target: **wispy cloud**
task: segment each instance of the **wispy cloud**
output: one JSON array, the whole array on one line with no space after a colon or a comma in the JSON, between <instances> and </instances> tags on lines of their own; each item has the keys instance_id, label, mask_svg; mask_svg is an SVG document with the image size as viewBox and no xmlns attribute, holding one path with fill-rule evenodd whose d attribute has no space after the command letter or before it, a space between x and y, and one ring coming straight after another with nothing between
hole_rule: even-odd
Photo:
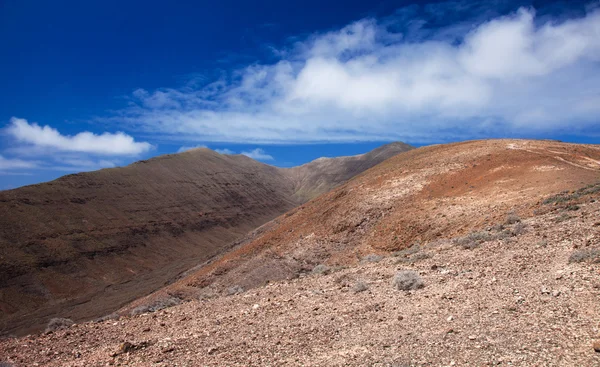
<instances>
[{"instance_id":1,"label":"wispy cloud","mask_svg":"<svg viewBox=\"0 0 600 367\"><path fill-rule=\"evenodd\" d=\"M229 149L225 148L223 149L215 149L216 152L220 154L229 155L237 154L235 152Z\"/></svg>"},{"instance_id":2,"label":"wispy cloud","mask_svg":"<svg viewBox=\"0 0 600 367\"><path fill-rule=\"evenodd\" d=\"M567 19L537 18L533 9L520 9L512 14L473 24L454 24L424 32L414 32L427 26L427 20L410 19L410 25L399 32L395 26L404 19L363 19L336 31L313 35L276 54L282 58L274 64L254 64L200 87L190 84L181 89L137 90L133 95L134 104L111 119L147 133L207 141L270 143L385 140L408 140L413 142L487 136L545 134L563 131L576 133L596 125L600 110L600 11L592 9L583 17Z\"/></svg>"},{"instance_id":3,"label":"wispy cloud","mask_svg":"<svg viewBox=\"0 0 600 367\"><path fill-rule=\"evenodd\" d=\"M35 168L39 163L32 161L28 161L16 158L6 158L0 154L0 171L8 170L21 169Z\"/></svg>"},{"instance_id":4,"label":"wispy cloud","mask_svg":"<svg viewBox=\"0 0 600 367\"><path fill-rule=\"evenodd\" d=\"M121 132L113 133L104 133L99 135L89 132L81 132L72 136L63 135L57 130L47 125L41 126L35 123L29 123L27 120L13 117L9 125L6 129L7 133L19 142L37 148L49 148L57 151L86 153L102 155L137 155L149 151L153 146L146 142L136 142L133 137Z\"/></svg>"},{"instance_id":5,"label":"wispy cloud","mask_svg":"<svg viewBox=\"0 0 600 367\"><path fill-rule=\"evenodd\" d=\"M241 152L241 154L256 160L263 161L271 161L275 159L270 155L268 154L261 148L256 148L256 149L249 151L245 151Z\"/></svg>"},{"instance_id":6,"label":"wispy cloud","mask_svg":"<svg viewBox=\"0 0 600 367\"><path fill-rule=\"evenodd\" d=\"M207 146L205 145L197 145L193 146L182 146L178 149L177 153L180 153L194 149L203 148L207 148Z\"/></svg>"},{"instance_id":7,"label":"wispy cloud","mask_svg":"<svg viewBox=\"0 0 600 367\"><path fill-rule=\"evenodd\" d=\"M244 155L256 160L263 161L273 161L274 157L268 154L261 148L255 148L255 149L238 153L230 149L226 148L220 149L218 148L213 150L220 154L228 155L232 155L239 154ZM178 149L178 153L186 151L197 148L209 148L205 145L200 145L196 146L183 146Z\"/></svg>"}]
</instances>

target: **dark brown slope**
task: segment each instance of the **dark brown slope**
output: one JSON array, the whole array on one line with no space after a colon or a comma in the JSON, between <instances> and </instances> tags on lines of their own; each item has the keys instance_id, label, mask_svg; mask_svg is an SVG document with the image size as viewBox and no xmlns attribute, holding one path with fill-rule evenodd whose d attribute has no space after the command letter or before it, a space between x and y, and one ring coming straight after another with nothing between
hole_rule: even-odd
<instances>
[{"instance_id":1,"label":"dark brown slope","mask_svg":"<svg viewBox=\"0 0 600 367\"><path fill-rule=\"evenodd\" d=\"M98 317L109 313L130 301L160 288L186 270L223 252L243 235L313 196L304 193L299 200L294 188L300 187L315 195L378 163L384 158L402 151L391 144L361 158L350 158L327 159L330 172L325 178L304 180L304 175L322 174L325 168L319 164L314 170L303 168L301 174L290 175L291 169L280 169L260 163L242 155L228 156L204 148L142 161L126 167L67 176L51 182L0 192L0 332L6 334L39 330L50 318L59 316L82 320Z\"/></svg>"},{"instance_id":2,"label":"dark brown slope","mask_svg":"<svg viewBox=\"0 0 600 367\"><path fill-rule=\"evenodd\" d=\"M127 167L66 176L54 181L0 193L0 325L5 332L24 331L39 327L51 316L62 315L77 319L96 317L112 310L117 306L156 289L184 270L215 255L239 236L297 205L291 198L291 183L276 168L262 164L244 156L225 156L206 149L200 149L176 155L169 155L133 164Z\"/></svg>"},{"instance_id":3,"label":"dark brown slope","mask_svg":"<svg viewBox=\"0 0 600 367\"><path fill-rule=\"evenodd\" d=\"M353 177L395 155L415 148L402 142L395 142L380 147L370 152L364 154L353 156L330 158L321 158L303 165L283 170L283 173L291 179L294 184L294 196L302 202L309 200L332 189Z\"/></svg>"},{"instance_id":4,"label":"dark brown slope","mask_svg":"<svg viewBox=\"0 0 600 367\"><path fill-rule=\"evenodd\" d=\"M346 366L511 366L600 367L598 323L600 316L600 182L600 146L501 139L419 148L388 160L329 193L311 201L264 226L238 248L169 291L201 291L206 296L162 311L96 323L85 323L52 333L0 341L0 359L18 366L80 367L87 366ZM399 270L407 270L425 286L407 291L395 288L392 280ZM241 295L219 296L221 289L239 284L247 288ZM333 271L305 273L324 261ZM298 277L248 289L285 275ZM396 253L389 252L417 242L421 245ZM364 254L380 253L363 260Z\"/></svg>"}]
</instances>

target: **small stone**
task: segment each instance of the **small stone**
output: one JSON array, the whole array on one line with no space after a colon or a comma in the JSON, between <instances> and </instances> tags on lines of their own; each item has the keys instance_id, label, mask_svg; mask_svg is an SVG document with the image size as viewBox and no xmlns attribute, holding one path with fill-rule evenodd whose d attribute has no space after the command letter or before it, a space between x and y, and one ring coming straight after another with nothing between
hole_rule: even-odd
<instances>
[{"instance_id":1,"label":"small stone","mask_svg":"<svg viewBox=\"0 0 600 367\"><path fill-rule=\"evenodd\" d=\"M255 310L258 309L260 307L259 304L255 304L251 307Z\"/></svg>"},{"instance_id":2,"label":"small stone","mask_svg":"<svg viewBox=\"0 0 600 367\"><path fill-rule=\"evenodd\" d=\"M560 296L561 292L559 290L555 290L552 292L552 296L555 297L556 297Z\"/></svg>"},{"instance_id":3,"label":"small stone","mask_svg":"<svg viewBox=\"0 0 600 367\"><path fill-rule=\"evenodd\" d=\"M448 318L446 319L449 323L450 322L453 320L453 316L448 316Z\"/></svg>"},{"instance_id":4,"label":"small stone","mask_svg":"<svg viewBox=\"0 0 600 367\"><path fill-rule=\"evenodd\" d=\"M547 287L543 286L541 289L541 293L544 294L550 294L551 292Z\"/></svg>"},{"instance_id":5,"label":"small stone","mask_svg":"<svg viewBox=\"0 0 600 367\"><path fill-rule=\"evenodd\" d=\"M595 352L600 353L600 340L597 340L593 343L593 347Z\"/></svg>"},{"instance_id":6,"label":"small stone","mask_svg":"<svg viewBox=\"0 0 600 367\"><path fill-rule=\"evenodd\" d=\"M467 339L472 340L476 340L476 336L472 335L471 335L467 337L469 338Z\"/></svg>"}]
</instances>

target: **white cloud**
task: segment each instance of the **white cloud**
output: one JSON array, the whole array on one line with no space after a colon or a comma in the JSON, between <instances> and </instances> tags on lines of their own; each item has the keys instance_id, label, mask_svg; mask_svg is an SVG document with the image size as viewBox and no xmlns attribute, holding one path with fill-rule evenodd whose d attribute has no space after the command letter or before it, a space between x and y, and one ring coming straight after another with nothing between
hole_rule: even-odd
<instances>
[{"instance_id":1,"label":"white cloud","mask_svg":"<svg viewBox=\"0 0 600 367\"><path fill-rule=\"evenodd\" d=\"M245 151L241 152L241 154L256 160L267 161L275 160L274 159L271 155L267 154L262 148L256 148L256 149L249 151Z\"/></svg>"},{"instance_id":2,"label":"white cloud","mask_svg":"<svg viewBox=\"0 0 600 367\"><path fill-rule=\"evenodd\" d=\"M88 132L82 132L72 136L66 136L61 134L55 129L49 126L40 126L34 122L30 124L27 120L13 117L7 129L8 134L20 142L28 144L40 148L50 148L58 151L86 153L104 155L135 155L149 151L153 146L146 142L137 142L130 136L120 132L114 134L106 133L99 135Z\"/></svg>"},{"instance_id":3,"label":"white cloud","mask_svg":"<svg viewBox=\"0 0 600 367\"><path fill-rule=\"evenodd\" d=\"M110 160L101 159L97 160L84 157L55 157L54 161L55 160L59 165L54 164L43 168L54 170L76 172L90 171L97 170L105 168L113 168L118 166L118 162Z\"/></svg>"},{"instance_id":4,"label":"white cloud","mask_svg":"<svg viewBox=\"0 0 600 367\"><path fill-rule=\"evenodd\" d=\"M203 148L207 148L207 146L205 145L198 145L194 146L182 146L178 149L177 153L180 153L194 149Z\"/></svg>"},{"instance_id":5,"label":"white cloud","mask_svg":"<svg viewBox=\"0 0 600 367\"><path fill-rule=\"evenodd\" d=\"M229 149L225 148L223 149L215 149L216 152L220 154L229 155L237 154L235 152Z\"/></svg>"},{"instance_id":6,"label":"white cloud","mask_svg":"<svg viewBox=\"0 0 600 367\"><path fill-rule=\"evenodd\" d=\"M412 142L492 136L545 134L567 131L573 134L597 126L600 107L600 10L592 10L584 17L538 24L533 9L521 9L512 14L468 27L463 24L428 32L428 39L415 39L390 31L385 23L370 19L358 21L339 30L310 37L279 53L283 59L274 64L249 66L202 88L163 89L152 92L139 90L134 93L135 106L122 111L113 121L134 125L147 133L176 137L194 136L205 141L272 143L377 140L407 140ZM456 37L447 37L457 32L468 32Z\"/></svg>"},{"instance_id":7,"label":"white cloud","mask_svg":"<svg viewBox=\"0 0 600 367\"><path fill-rule=\"evenodd\" d=\"M23 160L17 159L6 158L0 155L0 170L22 169L33 168L37 167L37 162Z\"/></svg>"}]
</instances>

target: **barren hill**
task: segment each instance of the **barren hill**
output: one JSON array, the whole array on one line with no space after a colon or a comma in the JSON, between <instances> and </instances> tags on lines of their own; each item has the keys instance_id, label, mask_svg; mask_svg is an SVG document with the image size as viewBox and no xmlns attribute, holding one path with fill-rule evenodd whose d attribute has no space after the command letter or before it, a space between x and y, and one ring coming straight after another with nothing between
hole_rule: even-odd
<instances>
[{"instance_id":1,"label":"barren hill","mask_svg":"<svg viewBox=\"0 0 600 367\"><path fill-rule=\"evenodd\" d=\"M132 305L158 301L163 297L188 297L190 302L155 312L146 308L120 319L75 325L43 335L0 341L0 356L16 366L102 366L106 365L209 366L285 365L306 366L600 366L600 272L600 147L540 141L499 140L470 142L416 149L388 160L342 186L276 219L253 233L230 252L169 287Z\"/></svg>"},{"instance_id":2,"label":"barren hill","mask_svg":"<svg viewBox=\"0 0 600 367\"><path fill-rule=\"evenodd\" d=\"M307 169L300 175L290 176L291 169L282 169L262 164L242 155L222 155L207 149L197 149L183 153L158 157L124 167L66 176L51 182L0 192L0 334L21 333L40 329L52 316L65 315L76 320L84 320L101 316L172 281L178 274L223 252L244 234L301 203L295 191L296 181L313 172ZM334 172L314 187L302 185L308 192L319 193L322 187L331 187L395 154L405 150L405 146L382 147L383 156L376 155L346 169L348 158L331 159L328 168Z\"/></svg>"},{"instance_id":3,"label":"barren hill","mask_svg":"<svg viewBox=\"0 0 600 367\"><path fill-rule=\"evenodd\" d=\"M355 156L328 158L321 158L300 166L282 170L283 173L291 179L294 184L294 196L303 202L311 199L326 192L379 163L399 153L413 149L410 145L399 142L388 144L367 153Z\"/></svg>"},{"instance_id":4,"label":"barren hill","mask_svg":"<svg viewBox=\"0 0 600 367\"><path fill-rule=\"evenodd\" d=\"M368 254L402 250L418 242L424 243L465 234L501 222L510 210L518 215L530 216L544 198L553 193L574 189L600 180L600 147L545 141L507 140L491 140L460 143L419 148L391 158L336 189L287 213L264 227L269 229L249 235L243 243L220 259L202 268L177 284L179 292L189 291L193 293L208 285L217 291L235 285L247 288L262 285L267 282L289 278L310 270L317 264L325 263L331 266L344 266L355 263Z\"/></svg>"}]
</instances>

